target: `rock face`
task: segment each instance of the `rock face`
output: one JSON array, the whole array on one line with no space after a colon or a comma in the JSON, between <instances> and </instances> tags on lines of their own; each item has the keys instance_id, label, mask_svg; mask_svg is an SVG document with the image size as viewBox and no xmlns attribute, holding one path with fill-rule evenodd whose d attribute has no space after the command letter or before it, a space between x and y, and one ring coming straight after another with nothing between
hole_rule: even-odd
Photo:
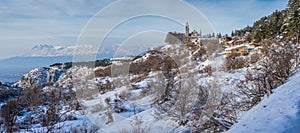
<instances>
[{"instance_id":1,"label":"rock face","mask_svg":"<svg viewBox=\"0 0 300 133\"><path fill-rule=\"evenodd\" d=\"M81 45L63 46L56 46L44 44L40 44L42 45L37 45L32 48L30 56L63 56L78 55L86 55L93 54L97 53L97 48L95 48L91 45Z\"/></svg>"},{"instance_id":2,"label":"rock face","mask_svg":"<svg viewBox=\"0 0 300 133\"><path fill-rule=\"evenodd\" d=\"M15 82L15 86L20 87L27 88L25 87L30 87L35 85L40 86L46 85L48 83L56 83L61 75L65 72L65 70L55 67L43 67L41 68L37 68L32 70L28 73L23 76L16 84Z\"/></svg>"}]
</instances>

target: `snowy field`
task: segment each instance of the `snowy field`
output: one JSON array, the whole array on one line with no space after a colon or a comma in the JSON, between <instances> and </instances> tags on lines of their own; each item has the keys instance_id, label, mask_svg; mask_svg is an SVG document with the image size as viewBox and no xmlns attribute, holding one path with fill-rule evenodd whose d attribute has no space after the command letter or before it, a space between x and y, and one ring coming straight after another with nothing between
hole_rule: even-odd
<instances>
[{"instance_id":1,"label":"snowy field","mask_svg":"<svg viewBox=\"0 0 300 133\"><path fill-rule=\"evenodd\" d=\"M277 88L269 97L265 97L262 102L257 105L244 114L242 118L234 125L232 127L227 133L247 133L245 132L253 133L257 132L266 133L283 133L281 132L290 133L300 133L300 73L299 73L288 79L287 83Z\"/></svg>"}]
</instances>

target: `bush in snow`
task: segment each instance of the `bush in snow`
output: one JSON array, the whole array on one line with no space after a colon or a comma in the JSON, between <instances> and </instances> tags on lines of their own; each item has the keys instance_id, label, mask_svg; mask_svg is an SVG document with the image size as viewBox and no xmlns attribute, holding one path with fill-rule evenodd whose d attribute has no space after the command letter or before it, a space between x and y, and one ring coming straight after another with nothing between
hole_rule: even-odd
<instances>
[{"instance_id":1,"label":"bush in snow","mask_svg":"<svg viewBox=\"0 0 300 133\"><path fill-rule=\"evenodd\" d=\"M121 91L119 95L118 95L120 99L126 100L127 98L130 94L131 93L127 90L122 90L124 91Z\"/></svg>"},{"instance_id":2,"label":"bush in snow","mask_svg":"<svg viewBox=\"0 0 300 133\"><path fill-rule=\"evenodd\" d=\"M71 130L70 128L69 132L76 133L96 133L99 129L97 126L93 125L89 125L85 122L84 122L78 127L71 127ZM66 130L65 132L67 132Z\"/></svg>"},{"instance_id":3,"label":"bush in snow","mask_svg":"<svg viewBox=\"0 0 300 133\"><path fill-rule=\"evenodd\" d=\"M19 104L19 101L15 100L11 100L6 103L6 104L1 107L1 116L4 120L3 126L4 125L6 129L6 132L10 133L14 132L18 128L16 124L17 115L21 112L21 108Z\"/></svg>"},{"instance_id":4,"label":"bush in snow","mask_svg":"<svg viewBox=\"0 0 300 133\"><path fill-rule=\"evenodd\" d=\"M198 87L195 79L193 78L190 79L183 84L179 90L179 95L178 93L177 99L175 103L170 109L167 113L168 116L177 121L180 123L184 123L184 121L186 121L187 114L190 112L191 112L192 108L196 102L198 91Z\"/></svg>"},{"instance_id":5,"label":"bush in snow","mask_svg":"<svg viewBox=\"0 0 300 133\"><path fill-rule=\"evenodd\" d=\"M93 105L93 106L91 110L91 113L95 113L100 111L105 108L102 106L104 105L102 105L98 103L99 104Z\"/></svg>"},{"instance_id":6,"label":"bush in snow","mask_svg":"<svg viewBox=\"0 0 300 133\"><path fill-rule=\"evenodd\" d=\"M271 94L273 89L280 85L284 84L288 77L292 76L294 74L299 70L300 66L300 49L299 44L293 44L290 42L286 41L282 42L278 41L263 41L261 46L264 46L262 55L261 60L259 60L255 66L251 69L249 69L247 77L247 82L252 84L252 90L256 90L256 93L264 95L265 94L269 95Z\"/></svg>"},{"instance_id":7,"label":"bush in snow","mask_svg":"<svg viewBox=\"0 0 300 133\"><path fill-rule=\"evenodd\" d=\"M213 80L207 85L209 86L200 86L200 89L198 97L198 101L193 108L191 115L189 118L189 120L188 124L192 127L192 131L195 132L223 132L227 130L236 122L237 116L237 115L240 111L240 105L239 107L240 102L236 101L237 95L234 93L221 93L218 91L219 89L216 83L217 82Z\"/></svg>"},{"instance_id":8,"label":"bush in snow","mask_svg":"<svg viewBox=\"0 0 300 133\"><path fill-rule=\"evenodd\" d=\"M225 58L224 65L225 63L224 67L225 65L225 70L228 71L234 70L246 67L248 66L247 59L247 57L242 57L232 56L228 56Z\"/></svg>"},{"instance_id":9,"label":"bush in snow","mask_svg":"<svg viewBox=\"0 0 300 133\"><path fill-rule=\"evenodd\" d=\"M105 114L107 115L107 120L106 124L108 124L114 122L113 111L112 112L111 108L107 108L107 110Z\"/></svg>"}]
</instances>

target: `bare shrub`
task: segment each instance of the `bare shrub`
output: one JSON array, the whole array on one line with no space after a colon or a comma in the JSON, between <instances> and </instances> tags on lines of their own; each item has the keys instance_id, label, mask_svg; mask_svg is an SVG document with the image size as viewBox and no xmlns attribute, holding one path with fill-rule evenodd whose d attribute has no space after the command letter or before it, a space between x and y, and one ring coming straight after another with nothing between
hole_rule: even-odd
<instances>
[{"instance_id":1,"label":"bare shrub","mask_svg":"<svg viewBox=\"0 0 300 133\"><path fill-rule=\"evenodd\" d=\"M140 91L140 96L143 97L147 96L149 94L150 90L151 89L142 89L141 93Z\"/></svg>"},{"instance_id":2,"label":"bare shrub","mask_svg":"<svg viewBox=\"0 0 300 133\"><path fill-rule=\"evenodd\" d=\"M129 132L128 130L123 128L124 129L121 129L120 133L130 133L128 132L133 133L150 133L150 127L149 127L145 125L143 119L142 121L142 117L139 117L136 115L133 116L135 117L131 120L130 121L131 130Z\"/></svg>"},{"instance_id":3,"label":"bare shrub","mask_svg":"<svg viewBox=\"0 0 300 133\"><path fill-rule=\"evenodd\" d=\"M42 87L33 86L32 88L26 89L24 91L21 99L21 103L25 105L23 106L31 107L35 107L41 104L45 101L42 90Z\"/></svg>"},{"instance_id":4,"label":"bare shrub","mask_svg":"<svg viewBox=\"0 0 300 133\"><path fill-rule=\"evenodd\" d=\"M11 100L6 103L6 104L1 107L1 116L4 120L4 124L6 128L6 132L11 133L17 129L16 124L17 115L19 114L21 110L20 111L21 107L19 106L19 102L16 100Z\"/></svg>"},{"instance_id":5,"label":"bare shrub","mask_svg":"<svg viewBox=\"0 0 300 133\"><path fill-rule=\"evenodd\" d=\"M146 126L143 124L144 122L141 117L139 117L136 115L135 115L133 120L132 120L130 124L132 128L132 133L150 133L150 128Z\"/></svg>"},{"instance_id":6,"label":"bare shrub","mask_svg":"<svg viewBox=\"0 0 300 133\"><path fill-rule=\"evenodd\" d=\"M153 78L156 80L150 80L152 81L148 82L149 91L151 91L148 93L153 94L154 94L154 101L157 102L162 98L163 93L164 93L166 88L166 84L164 76L162 73L157 73L156 76L155 74Z\"/></svg>"},{"instance_id":7,"label":"bare shrub","mask_svg":"<svg viewBox=\"0 0 300 133\"><path fill-rule=\"evenodd\" d=\"M129 70L130 74L139 75L148 75L150 71L157 71L161 70L162 56L160 51L156 50L152 50L148 51L148 53L149 55L147 59L140 60L140 62L134 62L130 64L130 66Z\"/></svg>"},{"instance_id":8,"label":"bare shrub","mask_svg":"<svg viewBox=\"0 0 300 133\"><path fill-rule=\"evenodd\" d=\"M100 68L96 70L95 71L95 77L104 77L112 75L111 74L111 66L108 66L104 68Z\"/></svg>"},{"instance_id":9,"label":"bare shrub","mask_svg":"<svg viewBox=\"0 0 300 133\"><path fill-rule=\"evenodd\" d=\"M71 128L70 132L75 133L95 133L99 130L97 126L94 125L90 126L85 122L84 122L78 127L71 127Z\"/></svg>"},{"instance_id":10,"label":"bare shrub","mask_svg":"<svg viewBox=\"0 0 300 133\"><path fill-rule=\"evenodd\" d=\"M251 54L250 56L249 54L248 62L249 64L253 64L259 61L259 60L261 56L261 54Z\"/></svg>"},{"instance_id":11,"label":"bare shrub","mask_svg":"<svg viewBox=\"0 0 300 133\"><path fill-rule=\"evenodd\" d=\"M145 79L146 77L147 79L148 73L143 73L145 74L135 75L134 78L133 78L129 81L134 82L139 82Z\"/></svg>"},{"instance_id":12,"label":"bare shrub","mask_svg":"<svg viewBox=\"0 0 300 133\"><path fill-rule=\"evenodd\" d=\"M246 67L248 66L247 60L243 57L229 56L227 56L224 62L225 66L225 70L227 71L234 70Z\"/></svg>"},{"instance_id":13,"label":"bare shrub","mask_svg":"<svg viewBox=\"0 0 300 133\"><path fill-rule=\"evenodd\" d=\"M192 76L192 78L184 83L180 89L180 91L176 102L172 107L167 113L171 118L179 122L179 123L183 123L187 120L186 119L188 113L191 112L192 108L196 102L198 91L196 87L197 85L196 81Z\"/></svg>"},{"instance_id":14,"label":"bare shrub","mask_svg":"<svg viewBox=\"0 0 300 133\"><path fill-rule=\"evenodd\" d=\"M194 55L193 55L196 60L198 61L202 61L202 62L206 60L207 58L206 53L206 49L204 47L200 47L195 53Z\"/></svg>"},{"instance_id":15,"label":"bare shrub","mask_svg":"<svg viewBox=\"0 0 300 133\"><path fill-rule=\"evenodd\" d=\"M299 70L300 66L300 51L299 44L297 45L293 44L289 42L280 42L272 40L274 41L262 41L263 50L262 57L257 63L255 67L248 71L247 76L247 82L253 84L252 89L244 89L250 91L242 93L248 93L253 96L253 93L257 93L258 96L261 97L265 94L270 95L273 89L280 85L284 84L288 77L292 76L294 74Z\"/></svg>"},{"instance_id":16,"label":"bare shrub","mask_svg":"<svg viewBox=\"0 0 300 133\"><path fill-rule=\"evenodd\" d=\"M121 91L119 95L118 95L120 99L126 100L130 94L131 93L127 90L122 90L124 91Z\"/></svg>"},{"instance_id":17,"label":"bare shrub","mask_svg":"<svg viewBox=\"0 0 300 133\"><path fill-rule=\"evenodd\" d=\"M98 104L93 105L92 110L91 108L91 113L94 113L99 112L99 111L104 109L103 105L98 103Z\"/></svg>"},{"instance_id":18,"label":"bare shrub","mask_svg":"<svg viewBox=\"0 0 300 133\"><path fill-rule=\"evenodd\" d=\"M106 114L107 116L107 120L106 124L108 124L114 122L113 112L111 108L109 108L111 107L107 108Z\"/></svg>"},{"instance_id":19,"label":"bare shrub","mask_svg":"<svg viewBox=\"0 0 300 133\"><path fill-rule=\"evenodd\" d=\"M108 96L106 99L105 97L105 103L108 105L110 105L111 100Z\"/></svg>"},{"instance_id":20,"label":"bare shrub","mask_svg":"<svg viewBox=\"0 0 300 133\"><path fill-rule=\"evenodd\" d=\"M285 83L287 79L298 71L300 67L300 49L299 44L292 44L291 42L287 41L280 42L275 40L266 40L261 42L262 47L263 45L262 54L257 57L250 57L250 63L255 63L252 68L248 69L246 76L246 80L240 82L236 84L236 94L230 94L235 96L230 97L238 97L239 101L234 101L237 99L228 98L224 101L225 105L229 103L230 106L221 106L225 111L227 122L226 124L230 125L235 122L237 112L242 111L247 111L260 102L265 95L269 96L273 91L277 87Z\"/></svg>"},{"instance_id":21,"label":"bare shrub","mask_svg":"<svg viewBox=\"0 0 300 133\"><path fill-rule=\"evenodd\" d=\"M167 79L174 77L178 72L177 70L178 68L177 64L178 65L171 57L167 56L166 56L164 57L162 63L163 61L162 67L162 71L164 75Z\"/></svg>"},{"instance_id":22,"label":"bare shrub","mask_svg":"<svg viewBox=\"0 0 300 133\"><path fill-rule=\"evenodd\" d=\"M0 85L0 102L4 102L10 99L16 98L21 92L21 88L11 88L4 86L1 85L1 82Z\"/></svg>"},{"instance_id":23,"label":"bare shrub","mask_svg":"<svg viewBox=\"0 0 300 133\"><path fill-rule=\"evenodd\" d=\"M199 70L199 73L207 73L208 76L212 76L212 72L213 72L212 68L209 64L207 67L206 65L203 69Z\"/></svg>"},{"instance_id":24,"label":"bare shrub","mask_svg":"<svg viewBox=\"0 0 300 133\"><path fill-rule=\"evenodd\" d=\"M216 81L212 79L212 80L208 82L208 86L205 87L203 86L200 87L200 91L199 93L202 97L203 98L199 97L199 102L194 107L194 111L193 109L191 119L189 123L192 127L193 132L223 132L229 129L229 128L233 123L235 121L236 117L235 107L231 97L232 97L232 95L222 94L220 93L218 85Z\"/></svg>"},{"instance_id":25,"label":"bare shrub","mask_svg":"<svg viewBox=\"0 0 300 133\"><path fill-rule=\"evenodd\" d=\"M114 78L112 81L112 86L115 88L119 88L127 84L128 84L128 82L126 79L125 81L123 77L117 77L118 78Z\"/></svg>"}]
</instances>

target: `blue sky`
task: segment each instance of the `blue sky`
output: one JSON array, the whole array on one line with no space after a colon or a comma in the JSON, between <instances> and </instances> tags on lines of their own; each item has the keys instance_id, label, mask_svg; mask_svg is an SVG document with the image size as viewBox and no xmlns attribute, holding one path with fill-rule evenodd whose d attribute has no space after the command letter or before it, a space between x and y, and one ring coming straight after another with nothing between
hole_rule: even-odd
<instances>
[{"instance_id":1,"label":"blue sky","mask_svg":"<svg viewBox=\"0 0 300 133\"><path fill-rule=\"evenodd\" d=\"M26 55L34 45L42 44L59 45L72 45L76 44L77 39L83 29L87 23L96 13L105 8L115 1L111 0L28 0L0 0L0 59L16 56ZM208 20L216 32L229 33L235 29L239 29L247 25L251 25L255 21L263 16L268 15L277 9L281 10L285 8L288 0L186 0L186 2L198 10L202 16ZM150 18L139 17L131 21L127 21L113 30L109 36L110 40L106 41L108 43L117 43L117 40L122 37L131 42L127 37L132 37L130 33L134 34L138 31L148 31L152 28L161 32L174 31L184 32L182 25L174 23L170 24L169 20L164 19L159 20ZM114 9L105 16L105 20L110 20L115 18L115 17L124 15L129 12L145 12L151 9L143 8L138 8L134 10L126 9L127 5L125 4L122 9ZM170 9L178 7L172 5L173 1L164 1L163 4L157 4L158 7L166 8L166 4ZM185 16L187 14L182 14L180 7L179 9L174 10L174 14L181 16ZM192 23L192 28L197 27L196 30L200 30L196 23ZM147 5L152 4L145 0L146 1L138 2ZM135 4L134 0L127 3L130 4ZM99 29L105 29L105 27L98 26ZM193 17L191 13L189 17Z\"/></svg>"}]
</instances>

